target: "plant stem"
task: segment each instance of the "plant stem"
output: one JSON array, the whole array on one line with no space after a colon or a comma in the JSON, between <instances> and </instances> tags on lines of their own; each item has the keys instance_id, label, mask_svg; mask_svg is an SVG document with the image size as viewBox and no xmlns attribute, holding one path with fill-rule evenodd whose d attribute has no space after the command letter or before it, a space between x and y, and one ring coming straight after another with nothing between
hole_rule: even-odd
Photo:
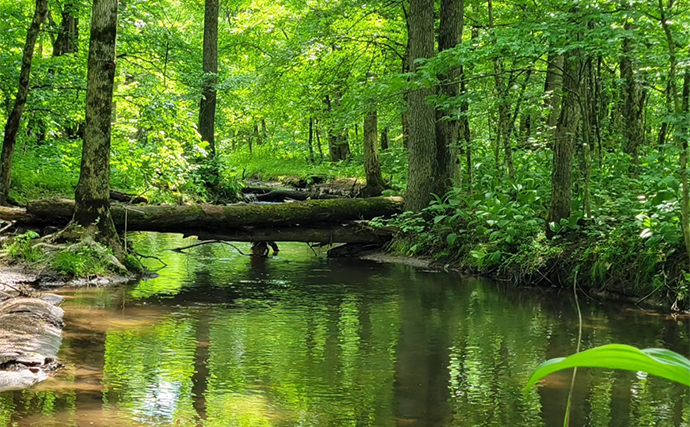
<instances>
[{"instance_id":1,"label":"plant stem","mask_svg":"<svg viewBox=\"0 0 690 427\"><path fill-rule=\"evenodd\" d=\"M577 294L577 272L576 270L574 279L573 290L578 316L578 337L576 349L575 353L579 353L581 345L582 337L582 315ZM564 419L564 427L569 427L570 423L570 414L572 399L574 388L577 372L577 367L575 367L573 371L567 402L566 411Z\"/></svg>"}]
</instances>

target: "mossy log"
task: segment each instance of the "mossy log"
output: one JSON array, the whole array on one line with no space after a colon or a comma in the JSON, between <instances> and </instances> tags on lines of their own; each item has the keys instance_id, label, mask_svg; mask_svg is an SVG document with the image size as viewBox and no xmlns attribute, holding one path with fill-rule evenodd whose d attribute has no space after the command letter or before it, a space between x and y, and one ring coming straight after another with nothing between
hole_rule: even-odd
<instances>
[{"instance_id":1,"label":"mossy log","mask_svg":"<svg viewBox=\"0 0 690 427\"><path fill-rule=\"evenodd\" d=\"M111 206L112 217L117 227L124 227L126 221L128 230L139 230L169 232L177 232L188 229L209 230L215 232L249 226L275 227L305 225L315 223L341 223L350 221L391 215L402 211L403 203L401 198L378 197L367 199L345 199L317 200L280 204L195 205L128 206L117 204ZM74 201L66 199L50 199L32 202L27 205L26 213L47 222L65 223L71 219L74 211Z\"/></svg>"},{"instance_id":2,"label":"mossy log","mask_svg":"<svg viewBox=\"0 0 690 427\"><path fill-rule=\"evenodd\" d=\"M111 208L114 222L117 228L121 230L126 226L129 231L144 231L169 232L211 236L208 238L242 241L272 240L283 241L373 243L390 239L390 232L377 231L352 222L382 216L389 216L402 211L403 203L401 198L378 197L367 199L345 199L317 200L280 204L239 204L223 206L212 205L158 206L132 206L113 204ZM0 219L9 220L29 225L40 226L52 225L64 226L71 220L74 210L74 201L66 199L50 199L32 202L25 208L0 208Z\"/></svg>"}]
</instances>

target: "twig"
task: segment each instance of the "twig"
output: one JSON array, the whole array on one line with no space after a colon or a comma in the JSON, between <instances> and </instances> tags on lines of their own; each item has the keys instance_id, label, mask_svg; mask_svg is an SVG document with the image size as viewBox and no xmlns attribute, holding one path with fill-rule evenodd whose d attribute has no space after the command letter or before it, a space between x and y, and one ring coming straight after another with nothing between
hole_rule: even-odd
<instances>
[{"instance_id":1,"label":"twig","mask_svg":"<svg viewBox=\"0 0 690 427\"><path fill-rule=\"evenodd\" d=\"M147 255L136 252L133 252L134 255L140 258L148 259L152 259L156 260L161 263L164 267L167 267L169 265L166 263L160 258L156 256L151 255Z\"/></svg>"},{"instance_id":2,"label":"twig","mask_svg":"<svg viewBox=\"0 0 690 427\"><path fill-rule=\"evenodd\" d=\"M208 240L210 241L205 241L184 247L178 248L168 249L165 251L169 251L181 253L186 253L183 251L192 248L209 244L214 244L218 243L227 245L232 247L237 250L240 255L247 256L251 256L244 253L235 245L225 241L219 240Z\"/></svg>"},{"instance_id":3,"label":"twig","mask_svg":"<svg viewBox=\"0 0 690 427\"><path fill-rule=\"evenodd\" d=\"M0 233L2 233L6 231L16 224L16 222L15 221L11 221L10 223L1 229L0 228Z\"/></svg>"},{"instance_id":4,"label":"twig","mask_svg":"<svg viewBox=\"0 0 690 427\"><path fill-rule=\"evenodd\" d=\"M307 245L312 251L315 256L315 257L319 257L318 256L311 244L307 243Z\"/></svg>"}]
</instances>

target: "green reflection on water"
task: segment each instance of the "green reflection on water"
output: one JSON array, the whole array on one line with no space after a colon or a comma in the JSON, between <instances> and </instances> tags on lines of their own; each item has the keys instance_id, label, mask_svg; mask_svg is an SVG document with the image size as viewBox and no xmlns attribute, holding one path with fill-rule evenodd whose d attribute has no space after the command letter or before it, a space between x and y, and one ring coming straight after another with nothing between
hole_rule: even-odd
<instances>
[{"instance_id":1,"label":"green reflection on water","mask_svg":"<svg viewBox=\"0 0 690 427\"><path fill-rule=\"evenodd\" d=\"M576 348L577 320L570 297L531 289L520 292L477 280L461 280L456 276L356 261L332 261L315 257L305 245L285 244L279 258L251 259L223 246L202 246L185 255L163 250L191 243L179 236L143 234L134 237L139 251L159 255L169 264L159 278L117 288L82 289L66 292L66 325L60 357L68 365L59 376L24 392L0 393L0 426L266 426L561 426L571 373L552 374L541 387L524 394L521 390L533 368L544 359L569 354ZM573 398L572 426L690 426L690 392L682 386L632 373L580 369ZM663 346L687 354L688 344L687 318L672 319L615 305L609 306L584 302L583 349L618 341L641 347Z\"/></svg>"}]
</instances>

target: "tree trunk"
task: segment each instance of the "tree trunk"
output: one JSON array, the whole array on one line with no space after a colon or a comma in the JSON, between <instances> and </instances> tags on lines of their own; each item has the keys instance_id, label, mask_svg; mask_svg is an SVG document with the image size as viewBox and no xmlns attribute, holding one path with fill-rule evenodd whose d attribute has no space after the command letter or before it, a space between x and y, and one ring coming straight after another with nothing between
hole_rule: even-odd
<instances>
[{"instance_id":1,"label":"tree trunk","mask_svg":"<svg viewBox=\"0 0 690 427\"><path fill-rule=\"evenodd\" d=\"M313 138L314 134L313 123L313 119L311 116L309 119L309 128L308 141L309 157L310 163L314 164L315 162L314 157Z\"/></svg>"},{"instance_id":2,"label":"tree trunk","mask_svg":"<svg viewBox=\"0 0 690 427\"><path fill-rule=\"evenodd\" d=\"M684 119L679 133L679 137L681 142L680 165L680 172L682 191L682 215L684 240L686 247L686 252L689 259L690 257L690 186L688 180L688 173L687 169L688 159L688 141L690 129L690 70L685 70L682 94L682 111Z\"/></svg>"},{"instance_id":3,"label":"tree trunk","mask_svg":"<svg viewBox=\"0 0 690 427\"><path fill-rule=\"evenodd\" d=\"M436 107L436 123L435 130L437 167L435 177L435 193L441 196L446 194L452 186L458 151L457 146L457 121L449 116L453 112ZM439 52L452 48L459 45L463 18L463 0L441 0L440 21L438 40L438 48ZM456 82L458 73L457 69L452 69L445 75L439 75L438 78L441 83L436 90L442 100L458 97L459 86Z\"/></svg>"},{"instance_id":4,"label":"tree trunk","mask_svg":"<svg viewBox=\"0 0 690 427\"><path fill-rule=\"evenodd\" d=\"M56 57L78 52L79 46L79 20L76 15L77 11L77 5L73 2L67 2L63 7L62 16L62 20L58 31L58 35L53 45L53 56Z\"/></svg>"},{"instance_id":5,"label":"tree trunk","mask_svg":"<svg viewBox=\"0 0 690 427\"><path fill-rule=\"evenodd\" d=\"M366 185L364 192L367 197L380 195L385 188L385 184L381 172L377 147L377 138L378 134L377 125L377 111L374 109L366 114L363 128L364 136L363 144L364 164L366 179Z\"/></svg>"},{"instance_id":6,"label":"tree trunk","mask_svg":"<svg viewBox=\"0 0 690 427\"><path fill-rule=\"evenodd\" d=\"M112 103L116 62L116 47L118 0L94 0L93 4L87 78L86 109L85 117L86 121L81 163L81 171L75 194L75 204L73 220L74 225L86 228L95 227L98 233L95 238L110 247L118 258L122 260L124 253L112 220L110 210L110 156Z\"/></svg>"},{"instance_id":7,"label":"tree trunk","mask_svg":"<svg viewBox=\"0 0 690 427\"><path fill-rule=\"evenodd\" d=\"M334 162L346 160L350 157L351 153L348 141L348 134L347 129L341 130L336 129L332 122L328 131L328 141L330 161ZM329 95L326 95L324 102L327 111L330 115L333 111L333 104ZM340 103L340 94L336 94L335 103L338 107Z\"/></svg>"},{"instance_id":8,"label":"tree trunk","mask_svg":"<svg viewBox=\"0 0 690 427\"><path fill-rule=\"evenodd\" d=\"M427 98L433 95L433 90L421 87L409 92L409 147L408 151L409 161L409 175L405 203L408 210L417 212L427 207L433 198L434 185L437 166L437 157L435 127L435 114L434 107L427 102ZM414 60L434 57L434 0L411 0L408 20L409 34L411 71L415 72L418 66Z\"/></svg>"},{"instance_id":9,"label":"tree trunk","mask_svg":"<svg viewBox=\"0 0 690 427\"><path fill-rule=\"evenodd\" d=\"M259 129L258 124L254 124L253 131L253 136L255 141L258 146L262 145L262 137L259 131Z\"/></svg>"},{"instance_id":10,"label":"tree trunk","mask_svg":"<svg viewBox=\"0 0 690 427\"><path fill-rule=\"evenodd\" d=\"M215 121L217 97L216 90L218 67L218 15L219 5L218 0L205 0L204 36L203 43L203 69L204 75L202 93L202 98L200 102L199 125L199 131L202 140L208 142L209 152L213 159L216 155L215 136L214 132L215 128Z\"/></svg>"},{"instance_id":11,"label":"tree trunk","mask_svg":"<svg viewBox=\"0 0 690 427\"><path fill-rule=\"evenodd\" d=\"M509 73L509 79L506 84L503 79L504 69L503 58L497 54L493 60L495 89L498 102L498 128L496 137L495 156L496 167L499 178L501 174L502 168L499 162L499 154L501 143L503 143L504 153L504 162L508 169L510 180L514 179L514 165L512 155L512 151L510 134L511 118L511 109L510 100L508 96L513 80L513 72ZM494 33L493 0L487 0L488 11L489 27L491 31L492 43L496 45L496 39Z\"/></svg>"},{"instance_id":12,"label":"tree trunk","mask_svg":"<svg viewBox=\"0 0 690 427\"><path fill-rule=\"evenodd\" d=\"M409 111L410 105L409 92L405 91L403 94L403 100L404 108L401 117L401 125L403 146L407 149L409 149L410 119L410 115ZM410 28L409 15L405 9L403 2L403 10L406 20L406 27L408 35L404 55L401 62L402 73L406 74L411 71L410 52Z\"/></svg>"},{"instance_id":13,"label":"tree trunk","mask_svg":"<svg viewBox=\"0 0 690 427\"><path fill-rule=\"evenodd\" d=\"M578 100L580 73L580 60L578 51L571 51L566 54L564 61L564 73L563 84L564 90L560 112L555 132L553 152L552 197L551 206L548 218L548 223L559 223L561 219L570 217L571 211L571 201L572 171L574 152L574 142L580 118L580 109ZM547 225L547 234L552 233Z\"/></svg>"},{"instance_id":14,"label":"tree trunk","mask_svg":"<svg viewBox=\"0 0 690 427\"><path fill-rule=\"evenodd\" d=\"M625 141L625 152L631 156L632 162L630 168L630 172L632 176L638 175L638 167L639 159L638 148L642 145L644 138L643 115L644 95L639 85L635 79L634 65L632 59L632 41L627 37L623 40L622 47L623 54L620 63L620 76L624 83L624 100L622 108L622 114L624 123L623 130ZM624 29L629 30L631 25L627 22Z\"/></svg>"},{"instance_id":15,"label":"tree trunk","mask_svg":"<svg viewBox=\"0 0 690 427\"><path fill-rule=\"evenodd\" d=\"M387 150L389 147L389 138L388 136L389 132L389 128L390 127L386 126L382 129L380 137L380 146L381 150Z\"/></svg>"},{"instance_id":16,"label":"tree trunk","mask_svg":"<svg viewBox=\"0 0 690 427\"><path fill-rule=\"evenodd\" d=\"M549 53L546 77L545 82L545 91L544 108L548 111L547 115L546 124L549 129L553 129L557 124L560 113L559 109L561 102L561 91L563 83L563 74L564 58L563 54L557 54L553 52Z\"/></svg>"},{"instance_id":17,"label":"tree trunk","mask_svg":"<svg viewBox=\"0 0 690 427\"><path fill-rule=\"evenodd\" d=\"M464 99L460 106L462 115L461 118L459 132L460 136L464 141L465 158L467 173L467 184L468 194L472 196L473 190L473 166L472 155L471 132L469 120L469 103ZM460 67L460 90L463 97L467 96L467 79L465 67ZM474 28L471 33L473 40L478 35ZM461 29L461 41L462 39L462 31L464 30L464 24ZM462 22L464 23L464 16Z\"/></svg>"},{"instance_id":18,"label":"tree trunk","mask_svg":"<svg viewBox=\"0 0 690 427\"><path fill-rule=\"evenodd\" d=\"M48 4L47 0L36 0L35 11L33 18L28 30L24 48L19 80L19 84L14 104L8 118L5 128L2 151L0 158L0 205L6 205L11 183L12 160L16 143L17 136L22 116L26 103L29 91L30 74L36 41L42 24L45 20L48 8Z\"/></svg>"},{"instance_id":19,"label":"tree trunk","mask_svg":"<svg viewBox=\"0 0 690 427\"><path fill-rule=\"evenodd\" d=\"M673 106L673 111L680 117L684 117L674 135L674 139L681 148L679 159L679 173L681 180L681 190L682 194L681 207L681 222L687 258L690 258L690 188L689 188L687 167L688 159L688 139L687 135L688 125L688 115L690 108L690 76L686 70L684 77L684 81L682 94L679 98L675 80L676 76L677 62L675 44L669 23L666 16L666 11L664 8L663 1L659 0L658 3L662 27L666 36L669 54L669 83L667 89L667 100L669 96Z\"/></svg>"},{"instance_id":20,"label":"tree trunk","mask_svg":"<svg viewBox=\"0 0 690 427\"><path fill-rule=\"evenodd\" d=\"M323 162L324 158L324 155L321 142L320 133L318 124L318 122L315 130L317 147L318 153L319 151L320 162Z\"/></svg>"}]
</instances>

